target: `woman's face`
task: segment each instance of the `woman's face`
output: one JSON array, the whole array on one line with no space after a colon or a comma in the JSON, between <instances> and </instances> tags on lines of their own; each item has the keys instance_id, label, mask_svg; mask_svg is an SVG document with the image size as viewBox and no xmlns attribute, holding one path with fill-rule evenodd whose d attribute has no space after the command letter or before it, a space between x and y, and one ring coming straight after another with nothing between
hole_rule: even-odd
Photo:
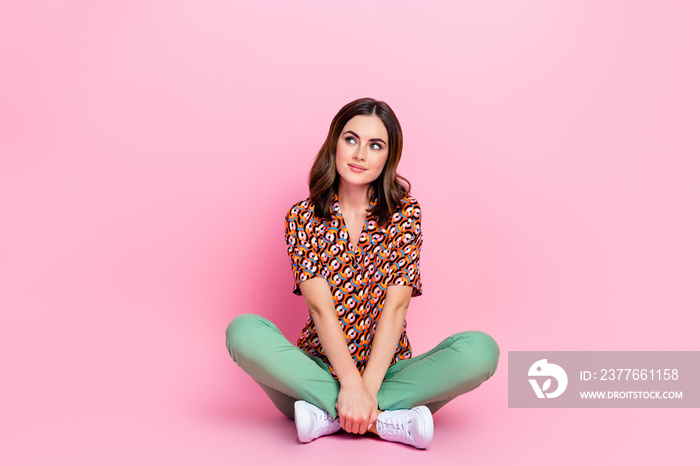
<instances>
[{"instance_id":1,"label":"woman's face","mask_svg":"<svg viewBox=\"0 0 700 466\"><path fill-rule=\"evenodd\" d=\"M388 133L381 119L375 115L357 115L348 121L341 133L337 142L336 153L336 170L341 178L341 182L351 185L367 187L380 176L388 157Z\"/></svg>"}]
</instances>

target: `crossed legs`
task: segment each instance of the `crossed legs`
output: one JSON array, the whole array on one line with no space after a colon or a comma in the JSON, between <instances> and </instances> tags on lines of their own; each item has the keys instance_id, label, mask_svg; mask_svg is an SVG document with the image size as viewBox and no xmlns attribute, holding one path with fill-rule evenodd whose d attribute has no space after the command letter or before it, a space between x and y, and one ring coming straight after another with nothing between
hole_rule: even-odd
<instances>
[{"instance_id":1,"label":"crossed legs","mask_svg":"<svg viewBox=\"0 0 700 466\"><path fill-rule=\"evenodd\" d=\"M285 415L293 419L295 401L304 400L326 411L333 418L337 417L336 404L340 385L322 360L307 353L289 342L272 322L254 314L242 314L234 319L226 329L227 347L233 360L258 383L275 405ZM380 411L389 410L408 409L425 404L433 413L456 397L474 389L493 375L497 367L499 348L495 341L485 333L477 331L469 331L455 334L447 338L430 351L412 358L398 361L389 368L378 394L378 407Z\"/></svg>"}]
</instances>

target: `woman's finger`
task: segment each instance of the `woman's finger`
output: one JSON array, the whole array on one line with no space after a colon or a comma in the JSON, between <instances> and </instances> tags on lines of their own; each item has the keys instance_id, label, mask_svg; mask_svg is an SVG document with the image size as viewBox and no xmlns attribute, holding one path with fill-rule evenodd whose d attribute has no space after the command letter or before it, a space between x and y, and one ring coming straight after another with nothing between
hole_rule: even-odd
<instances>
[{"instance_id":1,"label":"woman's finger","mask_svg":"<svg viewBox=\"0 0 700 466\"><path fill-rule=\"evenodd\" d=\"M378 417L379 413L378 409L376 408L374 408L370 417L368 425L368 429L375 423Z\"/></svg>"},{"instance_id":2,"label":"woman's finger","mask_svg":"<svg viewBox=\"0 0 700 466\"><path fill-rule=\"evenodd\" d=\"M362 422L359 427L358 433L362 435L366 433L367 429L367 422L365 421L366 422Z\"/></svg>"}]
</instances>

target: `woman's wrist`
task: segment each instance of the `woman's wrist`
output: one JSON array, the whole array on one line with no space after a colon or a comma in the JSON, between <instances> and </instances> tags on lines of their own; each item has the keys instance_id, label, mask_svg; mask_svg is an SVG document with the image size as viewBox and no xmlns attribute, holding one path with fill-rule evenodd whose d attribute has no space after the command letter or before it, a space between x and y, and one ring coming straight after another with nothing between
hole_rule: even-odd
<instances>
[{"instance_id":1,"label":"woman's wrist","mask_svg":"<svg viewBox=\"0 0 700 466\"><path fill-rule=\"evenodd\" d=\"M342 388L355 388L364 387L362 376L356 370L355 374L351 373L341 376L339 373L338 380Z\"/></svg>"},{"instance_id":2,"label":"woman's wrist","mask_svg":"<svg viewBox=\"0 0 700 466\"><path fill-rule=\"evenodd\" d=\"M362 378L363 384L366 390L376 399L379 390L381 386L381 380L375 380L373 377L369 376L365 373Z\"/></svg>"}]
</instances>

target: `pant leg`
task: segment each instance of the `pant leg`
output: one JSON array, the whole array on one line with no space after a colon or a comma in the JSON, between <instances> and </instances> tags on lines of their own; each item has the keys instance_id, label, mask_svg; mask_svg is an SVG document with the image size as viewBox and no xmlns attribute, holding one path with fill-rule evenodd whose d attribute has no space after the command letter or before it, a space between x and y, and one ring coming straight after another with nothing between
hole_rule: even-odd
<instances>
[{"instance_id":1,"label":"pant leg","mask_svg":"<svg viewBox=\"0 0 700 466\"><path fill-rule=\"evenodd\" d=\"M305 400L329 412L333 418L337 416L336 405L339 389L339 383L332 375L326 364L319 358L313 356L292 344L271 321L254 314L243 314L236 317L229 325L226 331L228 351L235 362L260 385L279 410L288 417L293 417L293 403L297 400Z\"/></svg>"},{"instance_id":2,"label":"pant leg","mask_svg":"<svg viewBox=\"0 0 700 466\"><path fill-rule=\"evenodd\" d=\"M482 332L470 331L456 334L444 340L436 347L424 354L408 359L398 361L389 368L378 394L379 410L407 409L424 404L434 413L448 402L460 395L476 388L493 375L497 367L500 350L493 338Z\"/></svg>"}]
</instances>

